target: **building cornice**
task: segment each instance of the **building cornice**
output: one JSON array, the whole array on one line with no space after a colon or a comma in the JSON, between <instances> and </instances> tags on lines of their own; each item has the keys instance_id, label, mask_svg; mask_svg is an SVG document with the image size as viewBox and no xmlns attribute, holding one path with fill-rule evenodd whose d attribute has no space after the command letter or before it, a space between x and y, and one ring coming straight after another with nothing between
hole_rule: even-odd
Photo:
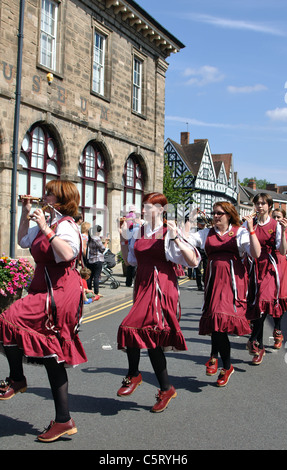
<instances>
[{"instance_id":1,"label":"building cornice","mask_svg":"<svg viewBox=\"0 0 287 470\"><path fill-rule=\"evenodd\" d=\"M182 43L164 28L146 12L138 4L132 0L106 0L106 8L112 9L116 15L121 14L122 20L127 22L146 38L160 48L163 53L168 56L172 53L176 53L186 46Z\"/></svg>"}]
</instances>

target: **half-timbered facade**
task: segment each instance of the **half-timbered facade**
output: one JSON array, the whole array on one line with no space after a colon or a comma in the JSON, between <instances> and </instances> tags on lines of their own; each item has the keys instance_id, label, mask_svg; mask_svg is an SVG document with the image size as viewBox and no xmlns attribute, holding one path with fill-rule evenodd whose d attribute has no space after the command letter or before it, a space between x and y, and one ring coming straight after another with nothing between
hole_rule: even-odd
<instances>
[{"instance_id":1,"label":"half-timbered facade","mask_svg":"<svg viewBox=\"0 0 287 470\"><path fill-rule=\"evenodd\" d=\"M179 175L187 171L191 172L192 176L187 177L185 182L183 183L185 188L191 191L190 197L186 204L186 216L189 212L190 206L193 202L200 210L205 212L208 217L211 213L213 204L217 201L222 200L226 200L236 205L237 203L237 184L236 177L234 173L232 154L212 154L210 148L209 141L205 139L194 140L192 144L189 143L189 133L181 133L181 142L180 144L168 138L165 143L165 153L169 166L174 169L175 175Z\"/></svg>"}]
</instances>

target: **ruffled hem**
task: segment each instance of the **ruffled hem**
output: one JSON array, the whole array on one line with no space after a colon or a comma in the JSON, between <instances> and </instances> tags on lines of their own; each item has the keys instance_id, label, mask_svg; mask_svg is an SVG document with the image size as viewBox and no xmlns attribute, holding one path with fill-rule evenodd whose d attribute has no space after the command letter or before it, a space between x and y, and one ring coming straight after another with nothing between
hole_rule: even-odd
<instances>
[{"instance_id":1,"label":"ruffled hem","mask_svg":"<svg viewBox=\"0 0 287 470\"><path fill-rule=\"evenodd\" d=\"M68 366L75 366L88 361L80 340L77 335L72 339L67 340L62 338L58 338L54 332L46 335L31 330L23 329L5 320L5 318L0 318L0 345L5 346L16 346L23 351L27 363L34 363L41 364L44 358L55 357L58 363L63 362ZM3 349L1 346L0 352L5 354Z\"/></svg>"},{"instance_id":2,"label":"ruffled hem","mask_svg":"<svg viewBox=\"0 0 287 470\"><path fill-rule=\"evenodd\" d=\"M264 313L266 313L274 318L279 318L281 317L283 313L281 301L275 302L277 301L264 301L264 300L259 302L259 304L254 306L254 307L248 309L246 315L247 319L251 321L260 318L260 316Z\"/></svg>"},{"instance_id":3,"label":"ruffled hem","mask_svg":"<svg viewBox=\"0 0 287 470\"><path fill-rule=\"evenodd\" d=\"M286 297L284 298L280 298L279 301L282 311L282 314L287 311L287 299Z\"/></svg>"},{"instance_id":4,"label":"ruffled hem","mask_svg":"<svg viewBox=\"0 0 287 470\"><path fill-rule=\"evenodd\" d=\"M166 350L187 350L186 342L181 331L167 330L161 330L154 328L148 328L136 329L136 328L120 326L118 332L118 349L124 350L128 347L132 347L142 349L153 349L160 346Z\"/></svg>"},{"instance_id":5,"label":"ruffled hem","mask_svg":"<svg viewBox=\"0 0 287 470\"><path fill-rule=\"evenodd\" d=\"M220 313L213 316L202 316L199 323L199 335L209 335L214 331L232 334L239 336L243 336L251 333L251 330L248 321L246 317L233 317L224 313Z\"/></svg>"}]
</instances>

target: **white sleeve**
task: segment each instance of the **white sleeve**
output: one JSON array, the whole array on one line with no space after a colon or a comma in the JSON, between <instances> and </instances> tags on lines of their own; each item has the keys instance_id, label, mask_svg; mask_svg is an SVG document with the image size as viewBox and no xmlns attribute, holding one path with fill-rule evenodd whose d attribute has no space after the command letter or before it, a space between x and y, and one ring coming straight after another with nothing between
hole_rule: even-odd
<instances>
[{"instance_id":1,"label":"white sleeve","mask_svg":"<svg viewBox=\"0 0 287 470\"><path fill-rule=\"evenodd\" d=\"M189 267L189 266L177 244L171 241L169 232L168 230L164 240L165 248L165 255L167 260L177 264ZM201 257L198 251L195 246L190 239L187 240L179 231L178 236L181 242L185 244L186 247L194 251L197 257L198 264L200 263Z\"/></svg>"},{"instance_id":2,"label":"white sleeve","mask_svg":"<svg viewBox=\"0 0 287 470\"><path fill-rule=\"evenodd\" d=\"M70 222L66 220L64 220L64 221L58 224L55 232L59 238L60 238L66 241L71 247L73 251L73 258L76 258L78 256L80 249L80 241L79 230L77 226L72 222ZM56 254L54 250L53 249L56 263L61 262L64 260L60 257L60 256Z\"/></svg>"},{"instance_id":3,"label":"white sleeve","mask_svg":"<svg viewBox=\"0 0 287 470\"><path fill-rule=\"evenodd\" d=\"M238 228L238 230L236 238L239 253L241 257L246 253L250 256L251 256L250 251L250 236L249 232L246 227L242 226Z\"/></svg>"},{"instance_id":4,"label":"white sleeve","mask_svg":"<svg viewBox=\"0 0 287 470\"><path fill-rule=\"evenodd\" d=\"M36 225L28 230L27 234L22 238L19 244L21 247L22 248L30 248L39 231L39 229L38 225Z\"/></svg>"}]
</instances>

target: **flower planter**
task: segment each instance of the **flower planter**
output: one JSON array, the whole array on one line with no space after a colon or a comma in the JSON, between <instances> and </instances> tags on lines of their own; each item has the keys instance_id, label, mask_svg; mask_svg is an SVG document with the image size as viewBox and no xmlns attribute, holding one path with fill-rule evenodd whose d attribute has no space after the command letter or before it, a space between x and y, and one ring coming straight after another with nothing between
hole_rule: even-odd
<instances>
[{"instance_id":1,"label":"flower planter","mask_svg":"<svg viewBox=\"0 0 287 470\"><path fill-rule=\"evenodd\" d=\"M17 294L10 294L9 292L7 296L0 295L0 313L7 309L7 308L17 300L21 298L22 294L22 289L21 288L17 289Z\"/></svg>"}]
</instances>

